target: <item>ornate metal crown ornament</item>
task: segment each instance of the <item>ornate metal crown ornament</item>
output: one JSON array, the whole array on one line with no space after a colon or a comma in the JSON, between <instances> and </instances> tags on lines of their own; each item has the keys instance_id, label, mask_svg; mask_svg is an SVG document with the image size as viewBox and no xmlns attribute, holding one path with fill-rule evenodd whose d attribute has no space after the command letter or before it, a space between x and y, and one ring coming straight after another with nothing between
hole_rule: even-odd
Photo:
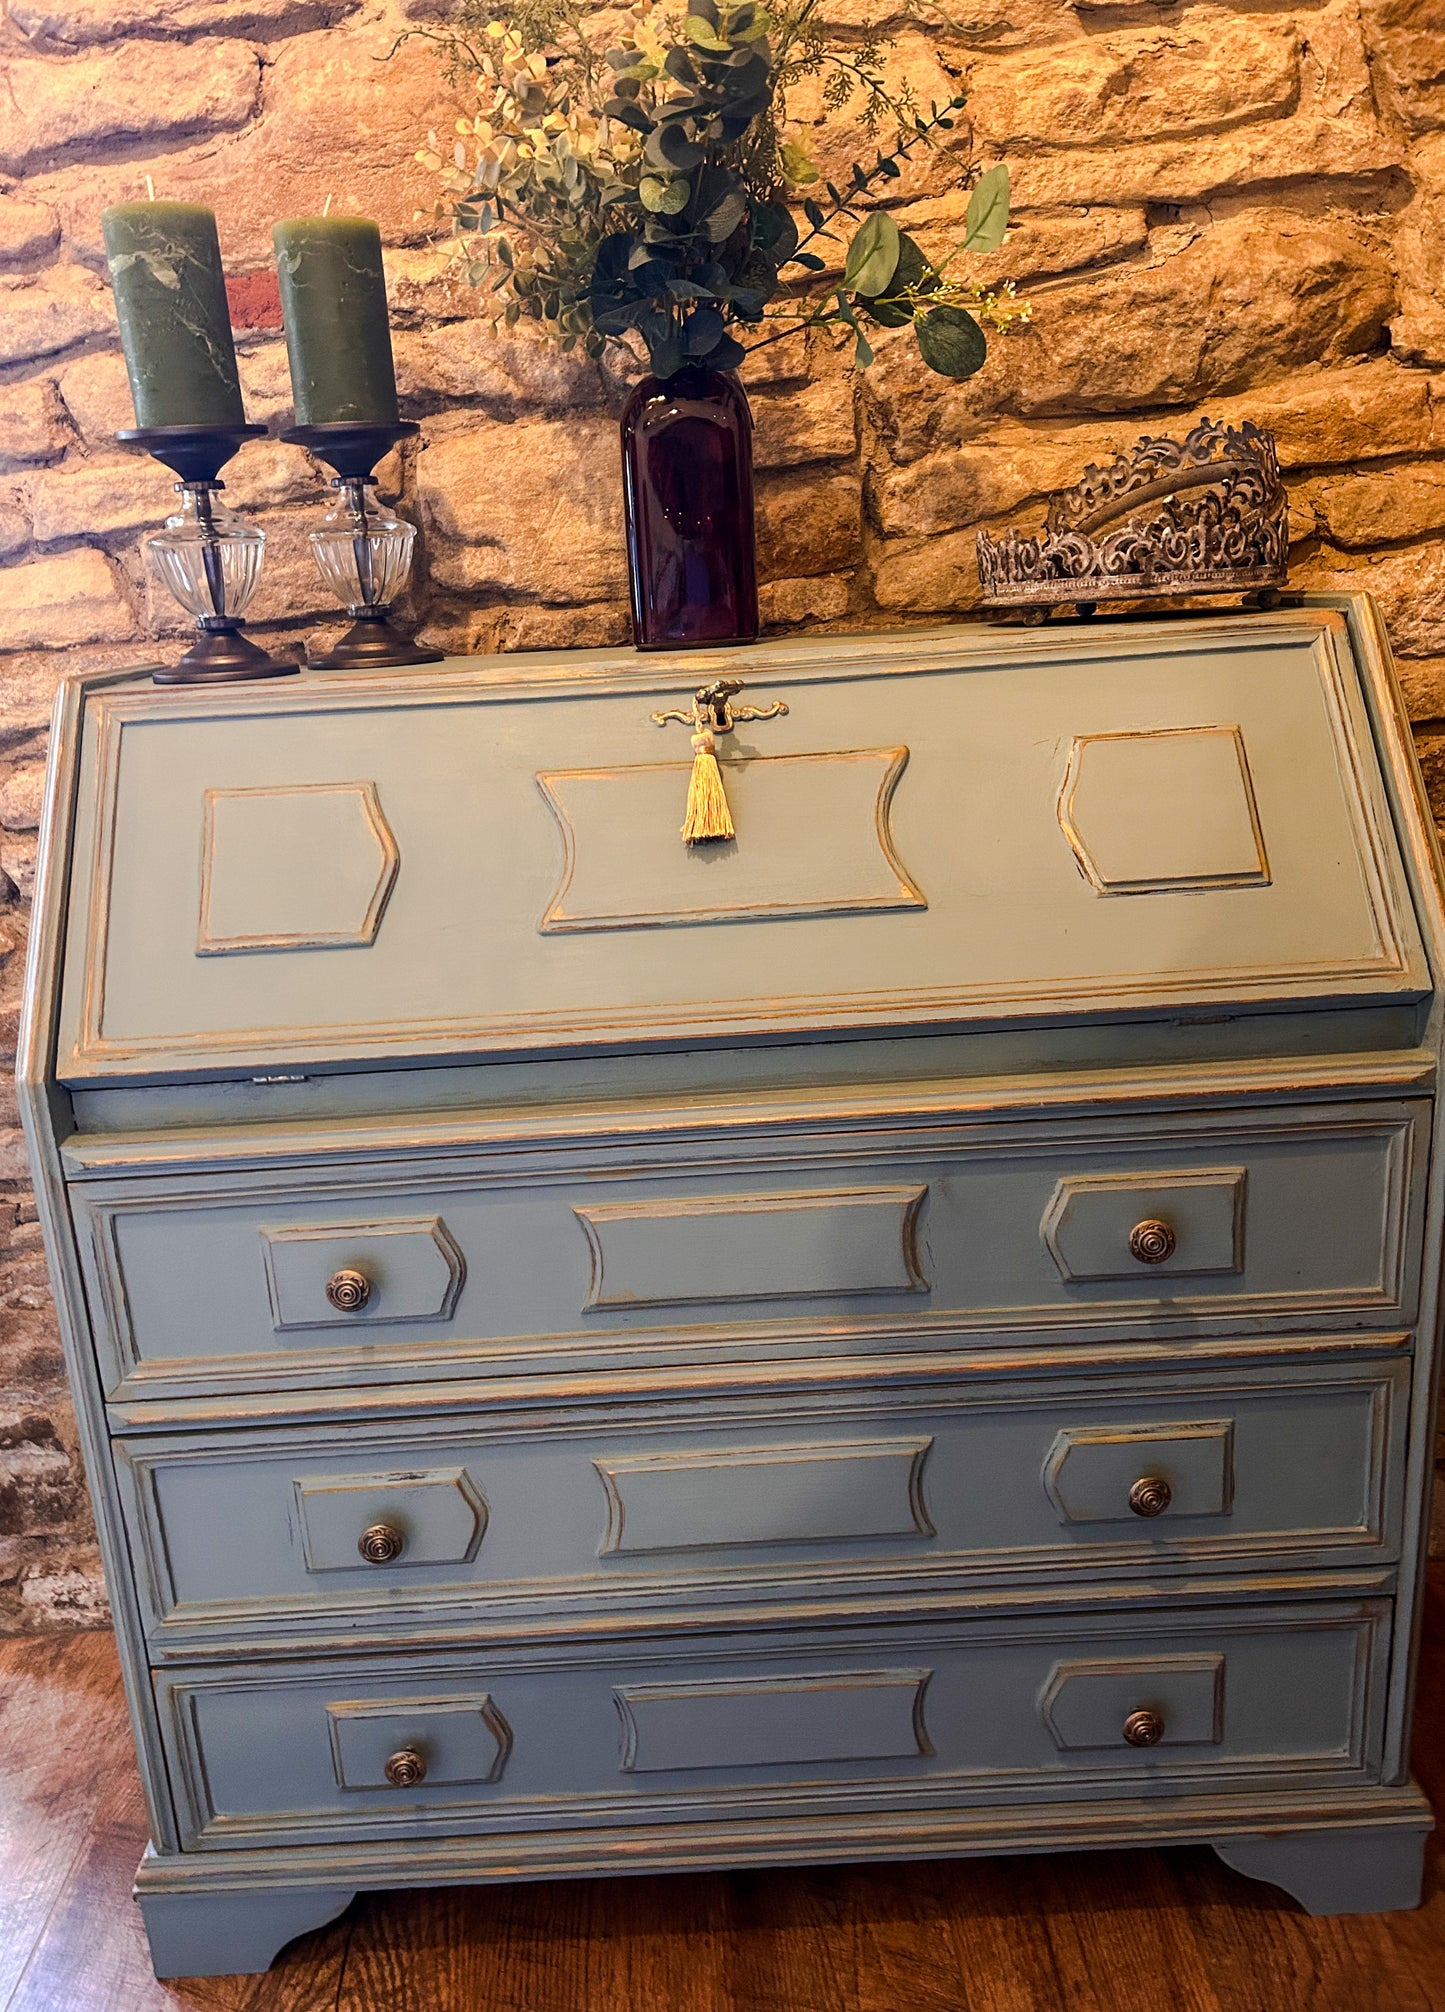
<instances>
[{"instance_id":1,"label":"ornate metal crown ornament","mask_svg":"<svg viewBox=\"0 0 1445 2012\"><path fill-rule=\"evenodd\" d=\"M976 555L985 606L1004 608L1049 607L1072 602L1080 615L1090 615L1099 601L1239 591L1268 605L1287 581L1288 506L1271 434L1249 421L1235 427L1205 419L1182 440L1146 437L1104 469L1090 464L1077 485L1051 499L1041 536L1027 536L1012 528L997 540L980 531Z\"/></svg>"}]
</instances>

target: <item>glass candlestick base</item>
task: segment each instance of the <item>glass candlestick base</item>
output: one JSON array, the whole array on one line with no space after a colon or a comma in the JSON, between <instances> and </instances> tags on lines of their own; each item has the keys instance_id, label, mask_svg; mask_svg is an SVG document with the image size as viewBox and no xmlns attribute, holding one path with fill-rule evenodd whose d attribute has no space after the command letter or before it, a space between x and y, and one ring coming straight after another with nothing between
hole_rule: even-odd
<instances>
[{"instance_id":1,"label":"glass candlestick base","mask_svg":"<svg viewBox=\"0 0 1445 2012\"><path fill-rule=\"evenodd\" d=\"M241 621L260 580L266 536L219 501L219 472L246 439L264 435L264 426L139 428L116 434L121 444L143 448L179 476L180 509L168 519L165 528L146 542L156 572L180 606L196 620L197 639L177 664L153 672L153 683L166 684L233 682L298 673L298 663L271 655L241 634Z\"/></svg>"},{"instance_id":2,"label":"glass candlestick base","mask_svg":"<svg viewBox=\"0 0 1445 2012\"><path fill-rule=\"evenodd\" d=\"M410 572L415 529L376 501L373 468L394 443L420 430L414 421L382 425L348 422L294 428L281 436L289 443L301 445L334 467L334 499L321 528L309 535L319 572L352 619L352 626L328 652L308 655L312 668L341 670L407 666L442 661L443 652L415 644L395 628L390 621L390 605L404 592Z\"/></svg>"}]
</instances>

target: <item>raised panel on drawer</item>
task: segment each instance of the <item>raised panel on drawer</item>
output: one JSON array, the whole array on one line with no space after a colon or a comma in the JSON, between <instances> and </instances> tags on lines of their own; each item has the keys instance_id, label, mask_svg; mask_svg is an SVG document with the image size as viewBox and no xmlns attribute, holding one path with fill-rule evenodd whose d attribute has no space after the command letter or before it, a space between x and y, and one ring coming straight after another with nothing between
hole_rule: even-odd
<instances>
[{"instance_id":1,"label":"raised panel on drawer","mask_svg":"<svg viewBox=\"0 0 1445 2012\"><path fill-rule=\"evenodd\" d=\"M889 1807L977 1806L1027 1800L1320 1786L1366 1781L1378 1768L1385 1603L1205 1609L1171 1615L1026 1618L1009 1623L957 1622L775 1636L739 1634L641 1647L413 1656L405 1672L374 1660L157 1675L156 1681L186 1843L209 1846L432 1835L748 1815L779 1822L869 1806L886 1785ZM343 1785L334 1732L338 1716L375 1713L362 1771ZM428 1778L399 1790L376 1781L376 1764L390 1739L428 1765ZM1159 1744L1141 1749L1123 1740L1122 1721L1133 1708L1155 1711L1165 1723ZM458 1723L484 1751L462 1768L455 1757Z\"/></svg>"},{"instance_id":2,"label":"raised panel on drawer","mask_svg":"<svg viewBox=\"0 0 1445 2012\"><path fill-rule=\"evenodd\" d=\"M1407 1364L1334 1365L1150 1380L1103 1392L1086 1381L948 1395L930 1390L678 1406L638 1403L547 1418L440 1421L419 1437L393 1425L117 1441L117 1464L156 1653L176 1657L237 1642L281 1651L298 1642L409 1630L563 1629L627 1609L700 1612L731 1600L853 1600L1125 1571L1160 1579L1223 1569L1388 1563L1397 1554ZM1130 1508L1130 1486L1143 1477L1165 1480L1173 1494L1165 1513L1143 1519ZM359 1544L377 1526L395 1533L398 1555L368 1563Z\"/></svg>"},{"instance_id":3,"label":"raised panel on drawer","mask_svg":"<svg viewBox=\"0 0 1445 2012\"><path fill-rule=\"evenodd\" d=\"M734 1137L725 1125L689 1156L661 1142L571 1154L414 1157L404 1173L332 1164L185 1176L113 1176L72 1186L94 1293L107 1390L132 1395L191 1394L211 1387L356 1386L499 1367L586 1369L910 1346L935 1336L1099 1328L1193 1333L1201 1321L1261 1326L1408 1324L1416 1303L1426 1104L1358 1104L1091 1123L900 1126L885 1154L867 1133L801 1140L783 1118ZM364 1305L340 1316L326 1298L327 1265L345 1260L375 1283ZM1163 1214L1170 1219L1174 1251L1158 1264L1131 1256L1130 1225ZM428 1256L427 1296L400 1263L414 1249ZM288 1252L287 1294L277 1301L275 1251Z\"/></svg>"},{"instance_id":4,"label":"raised panel on drawer","mask_svg":"<svg viewBox=\"0 0 1445 2012\"><path fill-rule=\"evenodd\" d=\"M993 1019L1419 997L1429 983L1340 614L1302 610L1268 625L1160 624L1132 639L1067 632L1004 640L967 629L759 645L742 664L751 701L788 710L721 739L719 750L738 835L727 847L687 851L678 834L690 771L686 730L653 722L720 664L641 665L629 652L517 681L515 668L462 663L409 673L405 686L89 695L57 1074L65 1082L181 1077L398 1056L435 1057Z\"/></svg>"}]
</instances>

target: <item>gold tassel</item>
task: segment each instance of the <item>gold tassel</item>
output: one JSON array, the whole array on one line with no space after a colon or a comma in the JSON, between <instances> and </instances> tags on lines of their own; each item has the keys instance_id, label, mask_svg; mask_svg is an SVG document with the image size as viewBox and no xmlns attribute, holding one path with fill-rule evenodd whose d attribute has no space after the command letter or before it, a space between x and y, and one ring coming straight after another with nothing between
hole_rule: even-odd
<instances>
[{"instance_id":1,"label":"gold tassel","mask_svg":"<svg viewBox=\"0 0 1445 2012\"><path fill-rule=\"evenodd\" d=\"M715 740L712 732L700 731L692 736L694 760L690 778L685 820L680 832L689 845L711 841L733 839L735 832L715 751Z\"/></svg>"}]
</instances>

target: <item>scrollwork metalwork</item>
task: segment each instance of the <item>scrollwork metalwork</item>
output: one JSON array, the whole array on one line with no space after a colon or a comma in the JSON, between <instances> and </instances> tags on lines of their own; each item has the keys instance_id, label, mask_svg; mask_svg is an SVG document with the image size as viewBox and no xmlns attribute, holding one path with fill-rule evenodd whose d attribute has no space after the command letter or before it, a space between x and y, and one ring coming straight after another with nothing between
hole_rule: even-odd
<instances>
[{"instance_id":1,"label":"scrollwork metalwork","mask_svg":"<svg viewBox=\"0 0 1445 2012\"><path fill-rule=\"evenodd\" d=\"M1272 436L1249 420L1235 426L1204 419L1181 440L1147 436L1105 468L1090 463L1077 485L1053 498L1038 537L1011 530L999 538L978 534L978 567L985 605L1024 606L1183 594L1277 589L1287 580L1288 506Z\"/></svg>"}]
</instances>

